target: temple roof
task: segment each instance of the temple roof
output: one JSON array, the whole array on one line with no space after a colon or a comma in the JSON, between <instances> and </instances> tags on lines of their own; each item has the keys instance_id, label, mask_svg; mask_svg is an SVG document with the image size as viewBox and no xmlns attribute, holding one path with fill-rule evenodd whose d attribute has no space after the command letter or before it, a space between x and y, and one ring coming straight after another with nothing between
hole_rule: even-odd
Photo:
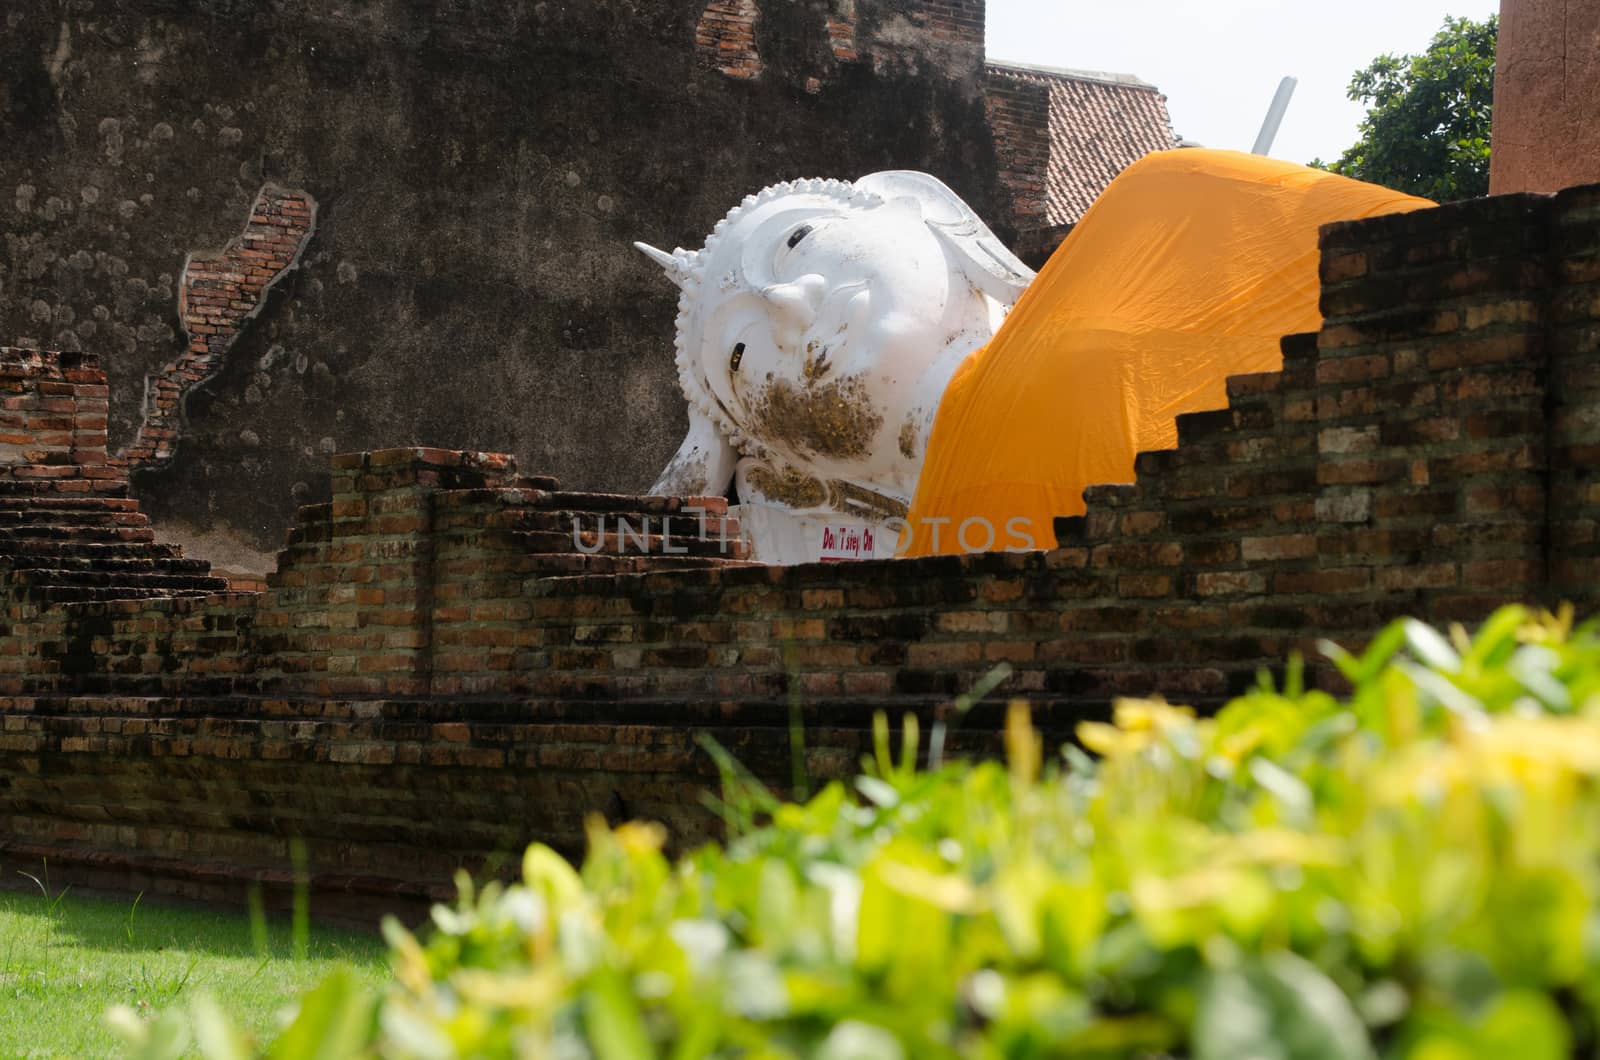
<instances>
[{"instance_id":1,"label":"temple roof","mask_svg":"<svg viewBox=\"0 0 1600 1060\"><path fill-rule=\"evenodd\" d=\"M1128 165L1150 152L1179 146L1179 138L1174 134L1164 95L1156 87L1132 75L1052 68L991 60L986 64L991 75L1042 86L1048 94L1048 154L1044 219L1049 226L1075 224L1103 189Z\"/></svg>"}]
</instances>

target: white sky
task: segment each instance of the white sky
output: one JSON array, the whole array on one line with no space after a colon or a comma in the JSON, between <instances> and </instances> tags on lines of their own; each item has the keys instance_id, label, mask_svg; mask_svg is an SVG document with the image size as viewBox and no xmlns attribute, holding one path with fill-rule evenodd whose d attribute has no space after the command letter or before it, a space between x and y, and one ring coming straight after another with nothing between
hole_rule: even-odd
<instances>
[{"instance_id":1,"label":"white sky","mask_svg":"<svg viewBox=\"0 0 1600 1060\"><path fill-rule=\"evenodd\" d=\"M1176 133L1209 147L1250 150L1281 77L1292 74L1300 81L1271 153L1275 157L1303 163L1317 156L1331 161L1354 141L1363 108L1345 97L1353 73L1382 53L1413 54L1424 50L1448 14L1481 19L1499 10L1499 0L987 0L987 53L993 59L1069 68L1131 73L1157 86L1166 96Z\"/></svg>"}]
</instances>

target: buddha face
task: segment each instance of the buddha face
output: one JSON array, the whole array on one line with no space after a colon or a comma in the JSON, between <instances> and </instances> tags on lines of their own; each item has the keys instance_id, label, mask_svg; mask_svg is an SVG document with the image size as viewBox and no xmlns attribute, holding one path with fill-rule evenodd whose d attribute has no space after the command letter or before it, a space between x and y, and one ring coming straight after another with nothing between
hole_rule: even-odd
<instances>
[{"instance_id":1,"label":"buddha face","mask_svg":"<svg viewBox=\"0 0 1600 1060\"><path fill-rule=\"evenodd\" d=\"M928 426L951 369L991 336L1005 307L975 286L947 234L939 231L921 184L908 188L883 178L915 177L934 186L964 210L947 187L921 175L879 174L852 185L823 180L781 185L751 197L718 226L703 251L668 256L641 246L684 286L678 329L680 378L691 401L722 429L740 452L824 481L846 480L907 500L914 485Z\"/></svg>"},{"instance_id":2,"label":"buddha face","mask_svg":"<svg viewBox=\"0 0 1600 1060\"><path fill-rule=\"evenodd\" d=\"M936 236L925 226L915 201L904 199L865 209L779 209L755 222L726 271L714 257L707 277L719 290L708 298L698 353L713 391L745 433L766 447L827 475L848 475L884 447L881 435L897 431L916 381L943 352L951 299L967 292L947 264Z\"/></svg>"}]
</instances>

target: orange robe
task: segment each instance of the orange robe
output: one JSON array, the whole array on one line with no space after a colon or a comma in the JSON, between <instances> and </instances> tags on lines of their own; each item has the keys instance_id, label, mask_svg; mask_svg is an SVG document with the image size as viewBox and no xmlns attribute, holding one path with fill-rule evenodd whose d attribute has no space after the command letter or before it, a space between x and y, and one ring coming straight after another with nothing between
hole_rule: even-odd
<instances>
[{"instance_id":1,"label":"orange robe","mask_svg":"<svg viewBox=\"0 0 1600 1060\"><path fill-rule=\"evenodd\" d=\"M1428 207L1430 201L1294 164L1235 152L1183 148L1151 154L1128 168L1104 192L1038 274L993 339L959 367L940 403L911 510L908 556L962 551L955 531L966 519L987 519L997 549L1018 544L1006 527L1026 525L1037 548L1053 544L1053 517L1084 513L1083 491L1089 484L1131 482L1136 453L1176 446L1176 414L1226 407L1226 376L1281 369L1280 337L1320 327L1317 238L1322 224ZM969 548L983 548L989 533L976 525L964 536ZM936 547L929 520L946 520Z\"/></svg>"}]
</instances>

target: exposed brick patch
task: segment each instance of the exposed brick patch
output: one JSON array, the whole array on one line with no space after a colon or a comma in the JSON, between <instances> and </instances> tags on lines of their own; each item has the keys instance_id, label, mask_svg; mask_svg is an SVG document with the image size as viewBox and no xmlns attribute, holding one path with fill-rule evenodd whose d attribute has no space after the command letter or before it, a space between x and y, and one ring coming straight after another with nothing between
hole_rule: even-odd
<instances>
[{"instance_id":1,"label":"exposed brick patch","mask_svg":"<svg viewBox=\"0 0 1600 1060\"><path fill-rule=\"evenodd\" d=\"M826 21L826 29L832 53L835 59L841 62L852 62L858 59L856 0L835 0Z\"/></svg>"},{"instance_id":2,"label":"exposed brick patch","mask_svg":"<svg viewBox=\"0 0 1600 1060\"><path fill-rule=\"evenodd\" d=\"M112 459L127 467L158 467L171 459L182 433L183 402L194 387L220 373L228 353L247 323L262 310L269 290L296 267L315 228L317 204L308 193L267 184L259 190L243 232L220 251L195 253L188 257L180 283L178 312L186 334L187 348L177 359L146 379L143 420L133 440Z\"/></svg>"},{"instance_id":3,"label":"exposed brick patch","mask_svg":"<svg viewBox=\"0 0 1600 1060\"><path fill-rule=\"evenodd\" d=\"M726 76L742 80L758 78L764 68L755 40L755 25L761 14L755 0L712 0L706 6L696 26L695 38L698 49Z\"/></svg>"}]
</instances>

